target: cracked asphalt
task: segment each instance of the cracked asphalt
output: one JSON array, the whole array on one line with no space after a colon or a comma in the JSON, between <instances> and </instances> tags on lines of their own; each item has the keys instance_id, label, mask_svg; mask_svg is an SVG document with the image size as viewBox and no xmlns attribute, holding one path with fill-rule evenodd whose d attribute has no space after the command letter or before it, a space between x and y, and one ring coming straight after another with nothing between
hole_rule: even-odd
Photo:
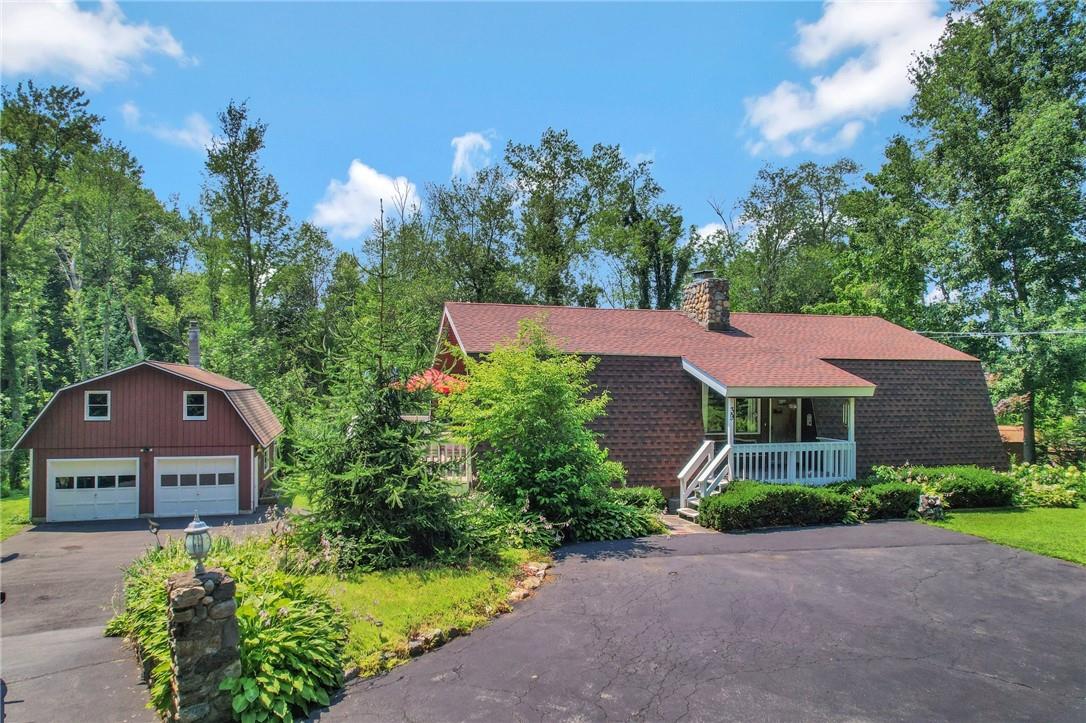
<instances>
[{"instance_id":1,"label":"cracked asphalt","mask_svg":"<svg viewBox=\"0 0 1086 723\"><path fill-rule=\"evenodd\" d=\"M352 683L317 719L324 721L620 721L1013 720L1086 721L1086 568L916 523L890 522L851 527L825 527L735 535L699 534L577 546L561 549L552 580L509 615L381 677Z\"/></svg>"}]
</instances>

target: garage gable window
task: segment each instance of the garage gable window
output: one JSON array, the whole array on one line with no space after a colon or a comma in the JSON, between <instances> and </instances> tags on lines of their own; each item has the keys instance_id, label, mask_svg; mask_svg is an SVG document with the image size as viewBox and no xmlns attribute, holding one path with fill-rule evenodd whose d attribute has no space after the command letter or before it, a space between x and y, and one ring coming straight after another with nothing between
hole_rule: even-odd
<instances>
[{"instance_id":1,"label":"garage gable window","mask_svg":"<svg viewBox=\"0 0 1086 723\"><path fill-rule=\"evenodd\" d=\"M85 421L110 421L111 417L111 392L107 390L105 391L85 391Z\"/></svg>"},{"instance_id":2,"label":"garage gable window","mask_svg":"<svg viewBox=\"0 0 1086 723\"><path fill-rule=\"evenodd\" d=\"M202 391L186 391L184 394L184 420L207 420L207 393Z\"/></svg>"}]
</instances>

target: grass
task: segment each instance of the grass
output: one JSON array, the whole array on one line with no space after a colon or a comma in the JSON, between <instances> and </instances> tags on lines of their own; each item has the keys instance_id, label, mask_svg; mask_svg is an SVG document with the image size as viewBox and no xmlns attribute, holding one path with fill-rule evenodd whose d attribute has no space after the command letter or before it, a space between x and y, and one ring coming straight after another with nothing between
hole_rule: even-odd
<instances>
[{"instance_id":1,"label":"grass","mask_svg":"<svg viewBox=\"0 0 1086 723\"><path fill-rule=\"evenodd\" d=\"M25 490L4 490L0 499L0 540L6 539L20 532L28 527L30 523L29 514L29 493Z\"/></svg>"},{"instance_id":2,"label":"grass","mask_svg":"<svg viewBox=\"0 0 1086 723\"><path fill-rule=\"evenodd\" d=\"M496 614L508 609L507 596L513 586L519 564L539 557L522 550L508 550L502 554L500 561L463 567L414 568L401 570L359 574L346 580L325 576L314 577L311 584L324 588L342 610L350 628L346 653L349 663L359 667L361 676L372 675L404 662L409 658L408 643L414 634L437 628L465 632L480 626Z\"/></svg>"},{"instance_id":3,"label":"grass","mask_svg":"<svg viewBox=\"0 0 1086 723\"><path fill-rule=\"evenodd\" d=\"M958 511L950 513L945 521L930 523L955 531L980 537L1002 545L1023 549L1040 554L1086 565L1086 505L1075 508L1024 508Z\"/></svg>"}]
</instances>

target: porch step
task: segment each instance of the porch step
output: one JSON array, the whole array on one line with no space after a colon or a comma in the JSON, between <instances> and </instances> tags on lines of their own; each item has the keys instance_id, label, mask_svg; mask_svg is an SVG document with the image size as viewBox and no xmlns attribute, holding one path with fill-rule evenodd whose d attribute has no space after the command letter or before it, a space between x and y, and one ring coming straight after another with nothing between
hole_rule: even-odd
<instances>
[{"instance_id":1,"label":"porch step","mask_svg":"<svg viewBox=\"0 0 1086 723\"><path fill-rule=\"evenodd\" d=\"M687 507L677 509L677 514L682 518L693 522L697 521L699 514L697 510Z\"/></svg>"}]
</instances>

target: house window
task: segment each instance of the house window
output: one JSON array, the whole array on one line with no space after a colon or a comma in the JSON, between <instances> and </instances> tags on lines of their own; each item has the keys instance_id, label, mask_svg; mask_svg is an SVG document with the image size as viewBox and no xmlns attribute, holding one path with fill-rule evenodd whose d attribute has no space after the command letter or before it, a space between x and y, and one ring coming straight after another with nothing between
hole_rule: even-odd
<instances>
[{"instance_id":1,"label":"house window","mask_svg":"<svg viewBox=\"0 0 1086 723\"><path fill-rule=\"evenodd\" d=\"M758 435L760 431L760 400L755 398L743 398L735 400L735 435ZM727 401L723 396L705 386L705 408L704 412L706 432L711 433L723 433L727 431Z\"/></svg>"},{"instance_id":2,"label":"house window","mask_svg":"<svg viewBox=\"0 0 1086 723\"><path fill-rule=\"evenodd\" d=\"M760 431L760 404L758 399L752 398L735 399L735 433L738 435L757 435Z\"/></svg>"},{"instance_id":3,"label":"house window","mask_svg":"<svg viewBox=\"0 0 1086 723\"><path fill-rule=\"evenodd\" d=\"M207 397L206 392L185 391L184 394L184 420L207 420Z\"/></svg>"},{"instance_id":4,"label":"house window","mask_svg":"<svg viewBox=\"0 0 1086 723\"><path fill-rule=\"evenodd\" d=\"M111 391L87 391L85 394L85 421L109 421L111 417Z\"/></svg>"}]
</instances>

